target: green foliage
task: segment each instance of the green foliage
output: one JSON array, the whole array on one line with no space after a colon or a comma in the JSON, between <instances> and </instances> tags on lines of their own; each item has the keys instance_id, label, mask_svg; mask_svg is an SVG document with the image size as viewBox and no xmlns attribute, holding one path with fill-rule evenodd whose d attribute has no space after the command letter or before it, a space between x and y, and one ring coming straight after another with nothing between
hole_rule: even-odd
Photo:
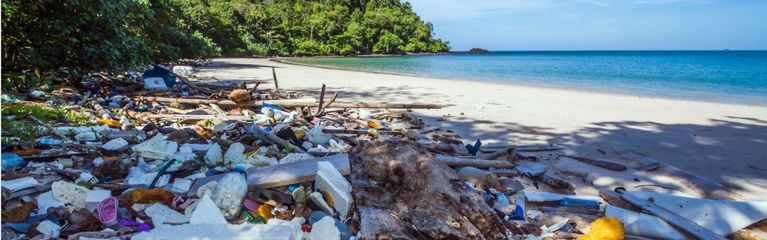
<instances>
[{"instance_id":1,"label":"green foliage","mask_svg":"<svg viewBox=\"0 0 767 240\"><path fill-rule=\"evenodd\" d=\"M76 112L48 106L38 105L14 104L2 104L2 113L3 117L13 116L17 119L23 119L28 116L32 116L44 122L59 121L63 118L70 122L77 123L83 125L91 125L90 118L86 115Z\"/></svg>"},{"instance_id":2,"label":"green foliage","mask_svg":"<svg viewBox=\"0 0 767 240\"><path fill-rule=\"evenodd\" d=\"M89 1L72 0L4 0L2 6L2 78L4 90L22 90L48 83L44 77L55 71L65 71L74 78L93 71L110 71L156 63L172 62L182 59L202 59L219 56L329 55L336 54L348 55L373 53L396 54L407 52L442 52L448 50L447 42L434 38L432 25L421 20L408 3L397 0L270 0L263 1L239 0L133 0L116 1L96 0Z\"/></svg>"},{"instance_id":3,"label":"green foliage","mask_svg":"<svg viewBox=\"0 0 767 240\"><path fill-rule=\"evenodd\" d=\"M2 131L10 133L7 135L17 137L22 141L32 141L38 136L42 135L45 132L36 125L37 124L32 124L27 122L15 120L3 120L1 124Z\"/></svg>"}]
</instances>

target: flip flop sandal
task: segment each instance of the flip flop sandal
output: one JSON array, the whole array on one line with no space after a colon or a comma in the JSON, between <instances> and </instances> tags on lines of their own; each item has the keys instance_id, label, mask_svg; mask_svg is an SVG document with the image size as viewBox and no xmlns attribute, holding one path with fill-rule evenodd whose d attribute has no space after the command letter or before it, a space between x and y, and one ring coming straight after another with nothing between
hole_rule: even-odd
<instances>
[{"instance_id":1,"label":"flip flop sandal","mask_svg":"<svg viewBox=\"0 0 767 240\"><path fill-rule=\"evenodd\" d=\"M114 197L110 197L103 200L98 207L98 211L99 219L104 225L108 227L117 224L118 199Z\"/></svg>"}]
</instances>

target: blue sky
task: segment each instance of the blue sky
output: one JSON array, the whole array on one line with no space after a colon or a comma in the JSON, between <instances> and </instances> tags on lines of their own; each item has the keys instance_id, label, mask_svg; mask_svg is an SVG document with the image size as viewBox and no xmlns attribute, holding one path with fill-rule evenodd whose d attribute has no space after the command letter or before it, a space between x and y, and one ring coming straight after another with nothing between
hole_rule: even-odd
<instances>
[{"instance_id":1,"label":"blue sky","mask_svg":"<svg viewBox=\"0 0 767 240\"><path fill-rule=\"evenodd\" d=\"M475 47L497 50L713 50L730 49L735 50L752 49L767 50L767 0L409 0L415 11L423 20L431 22L434 26L437 37L450 41L452 50L460 51Z\"/></svg>"}]
</instances>

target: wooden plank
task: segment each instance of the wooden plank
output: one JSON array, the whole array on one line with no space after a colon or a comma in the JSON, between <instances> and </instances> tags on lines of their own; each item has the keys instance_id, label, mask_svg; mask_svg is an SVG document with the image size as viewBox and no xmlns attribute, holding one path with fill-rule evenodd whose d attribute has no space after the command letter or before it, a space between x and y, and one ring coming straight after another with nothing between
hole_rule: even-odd
<instances>
[{"instance_id":1,"label":"wooden plank","mask_svg":"<svg viewBox=\"0 0 767 240\"><path fill-rule=\"evenodd\" d=\"M622 189L616 189L617 193L621 194L621 198L626 201L645 211L662 219L671 225L700 239L708 240L713 239L725 239L725 238L707 229L702 227L696 223L691 221L649 201L638 197L631 194Z\"/></svg>"},{"instance_id":2,"label":"wooden plank","mask_svg":"<svg viewBox=\"0 0 767 240\"><path fill-rule=\"evenodd\" d=\"M299 183L314 181L316 177L317 167L317 162L322 161L327 161L337 168L342 175L349 175L351 172L348 154L339 154L325 157L288 163L275 165L261 168L251 168L245 171L246 172L249 188L268 188L284 186ZM187 195L196 197L198 188L207 183L213 181L217 181L224 177L224 173L195 180Z\"/></svg>"}]
</instances>

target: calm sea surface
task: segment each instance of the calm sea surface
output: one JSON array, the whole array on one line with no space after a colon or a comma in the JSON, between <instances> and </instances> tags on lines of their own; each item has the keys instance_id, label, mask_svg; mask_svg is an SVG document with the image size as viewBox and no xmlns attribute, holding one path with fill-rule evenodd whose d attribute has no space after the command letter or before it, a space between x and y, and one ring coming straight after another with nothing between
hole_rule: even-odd
<instances>
[{"instance_id":1,"label":"calm sea surface","mask_svg":"<svg viewBox=\"0 0 767 240\"><path fill-rule=\"evenodd\" d=\"M586 90L654 97L674 98L754 105L767 105L767 51L501 51L484 54L461 53L441 55L351 58L345 57L310 58L292 58L295 62L346 69L402 74L460 80L479 81Z\"/></svg>"}]
</instances>

